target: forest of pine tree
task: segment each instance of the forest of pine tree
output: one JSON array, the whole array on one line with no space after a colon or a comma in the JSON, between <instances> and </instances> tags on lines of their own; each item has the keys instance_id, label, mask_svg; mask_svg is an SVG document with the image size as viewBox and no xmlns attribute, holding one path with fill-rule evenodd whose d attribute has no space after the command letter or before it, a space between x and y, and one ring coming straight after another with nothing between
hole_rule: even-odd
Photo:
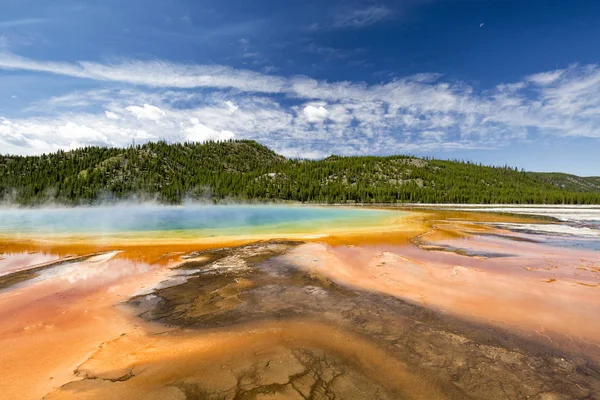
<instances>
[{"instance_id":1,"label":"forest of pine tree","mask_svg":"<svg viewBox=\"0 0 600 400\"><path fill-rule=\"evenodd\" d=\"M176 204L186 200L285 201L324 203L421 203L600 204L600 178L582 178L571 175L529 173L509 167L489 167L466 162L425 159L399 155L383 157L368 156L352 157L332 156L322 160L288 159L253 141L170 144L159 142L122 148L88 147L67 152L62 151L39 156L0 156L0 201L13 204L38 205L51 202L75 205L135 198L156 200L168 204Z\"/></svg>"}]
</instances>

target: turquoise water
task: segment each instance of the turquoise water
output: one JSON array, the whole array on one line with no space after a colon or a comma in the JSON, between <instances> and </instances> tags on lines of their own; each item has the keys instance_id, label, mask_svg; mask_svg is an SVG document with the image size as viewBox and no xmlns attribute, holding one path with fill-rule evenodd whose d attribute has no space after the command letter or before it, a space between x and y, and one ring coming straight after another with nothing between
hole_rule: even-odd
<instances>
[{"instance_id":1,"label":"turquoise water","mask_svg":"<svg viewBox=\"0 0 600 400\"><path fill-rule=\"evenodd\" d=\"M41 209L0 209L0 234L38 234L42 235L87 234L107 235L125 233L158 232L194 232L201 235L238 234L250 233L265 230L283 230L291 232L337 227L375 224L391 215L391 211L351 208L288 206L190 206L180 207L158 206L117 206Z\"/></svg>"}]
</instances>

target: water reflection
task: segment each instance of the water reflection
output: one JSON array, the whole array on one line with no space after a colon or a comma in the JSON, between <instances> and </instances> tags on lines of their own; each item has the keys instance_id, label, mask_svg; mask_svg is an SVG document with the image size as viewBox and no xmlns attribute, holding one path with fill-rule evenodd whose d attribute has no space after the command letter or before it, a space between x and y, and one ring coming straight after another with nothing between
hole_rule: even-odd
<instances>
[{"instance_id":1,"label":"water reflection","mask_svg":"<svg viewBox=\"0 0 600 400\"><path fill-rule=\"evenodd\" d=\"M40 266L49 262L54 261L60 258L60 256L56 254L39 252L18 252L14 253L0 253L0 276L8 274L30 268L35 268L36 266Z\"/></svg>"}]
</instances>

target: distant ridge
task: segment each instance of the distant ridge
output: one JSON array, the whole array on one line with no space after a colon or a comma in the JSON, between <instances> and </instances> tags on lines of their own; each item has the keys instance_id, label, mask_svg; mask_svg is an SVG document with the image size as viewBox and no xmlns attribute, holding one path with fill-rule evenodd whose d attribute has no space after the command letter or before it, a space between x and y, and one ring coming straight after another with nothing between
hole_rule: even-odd
<instances>
[{"instance_id":1,"label":"distant ridge","mask_svg":"<svg viewBox=\"0 0 600 400\"><path fill-rule=\"evenodd\" d=\"M39 156L0 156L0 202L34 206L50 202L72 205L136 198L150 199L169 204L181 203L186 200L285 201L324 203L445 203L520 204L600 204L600 177L585 178L561 173L537 173L520 171L510 167L491 167L465 162L425 159L400 155L383 157L367 156L346 157L332 156L322 160L306 160L288 159L253 141L239 141L175 144L158 142L124 148L91 147Z\"/></svg>"},{"instance_id":2,"label":"distant ridge","mask_svg":"<svg viewBox=\"0 0 600 400\"><path fill-rule=\"evenodd\" d=\"M581 177L574 175L562 173L530 173L534 176L539 178L543 181L566 190L584 192L600 192L600 177Z\"/></svg>"}]
</instances>

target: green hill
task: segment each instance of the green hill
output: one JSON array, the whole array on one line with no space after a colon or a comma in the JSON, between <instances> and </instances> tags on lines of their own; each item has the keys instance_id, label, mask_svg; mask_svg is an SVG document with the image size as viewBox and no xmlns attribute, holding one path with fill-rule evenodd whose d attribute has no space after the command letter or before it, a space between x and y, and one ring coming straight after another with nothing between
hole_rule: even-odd
<instances>
[{"instance_id":1,"label":"green hill","mask_svg":"<svg viewBox=\"0 0 600 400\"><path fill-rule=\"evenodd\" d=\"M533 173L529 173L547 183L565 190L583 192L600 192L600 177L580 177L575 175L560 173Z\"/></svg>"},{"instance_id":2,"label":"green hill","mask_svg":"<svg viewBox=\"0 0 600 400\"><path fill-rule=\"evenodd\" d=\"M571 175L521 172L509 167L488 167L469 163L399 156L379 157L344 157L332 156L322 160L307 160L287 159L254 141L230 141L199 144L184 144L150 143L125 149L93 147L38 156L0 156L0 197L1 201L29 205L42 204L49 201L67 204L91 204L101 201L133 198L152 199L165 203L178 203L188 199L231 199L239 201L258 200L262 201L341 202L506 203L600 204L600 178L583 178Z\"/></svg>"}]
</instances>

